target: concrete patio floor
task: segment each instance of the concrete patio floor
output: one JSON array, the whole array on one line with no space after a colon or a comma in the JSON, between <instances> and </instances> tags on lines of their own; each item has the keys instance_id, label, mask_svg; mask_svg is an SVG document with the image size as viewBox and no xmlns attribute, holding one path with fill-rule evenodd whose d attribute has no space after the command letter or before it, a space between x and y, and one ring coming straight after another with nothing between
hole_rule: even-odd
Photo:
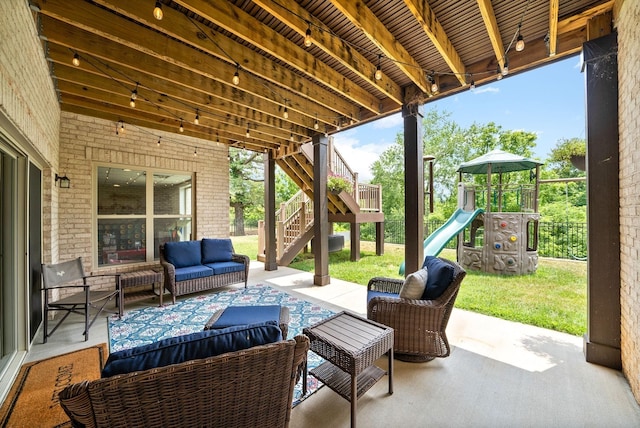
<instances>
[{"instance_id":1,"label":"concrete patio floor","mask_svg":"<svg viewBox=\"0 0 640 428\"><path fill-rule=\"evenodd\" d=\"M640 427L640 410L622 373L585 362L582 350L582 338L461 310L454 309L447 331L452 348L450 357L419 364L394 361L394 395L388 395L386 379L382 379L358 401L357 421L360 427L383 427L392 426L415 427L433 426L444 427ZM347 310L366 316L366 287L334 279L324 287L312 286L313 274L282 267L266 273L261 262L252 261L248 286L264 283L335 311ZM292 409L291 427L347 427L350 423L350 404L326 386ZM82 324L66 321L44 346L39 333L26 361L33 361L108 341L106 318L102 317L90 330L90 341L84 342L81 334ZM158 304L150 299L124 309ZM385 369L387 362L385 356L376 363Z\"/></svg>"}]
</instances>

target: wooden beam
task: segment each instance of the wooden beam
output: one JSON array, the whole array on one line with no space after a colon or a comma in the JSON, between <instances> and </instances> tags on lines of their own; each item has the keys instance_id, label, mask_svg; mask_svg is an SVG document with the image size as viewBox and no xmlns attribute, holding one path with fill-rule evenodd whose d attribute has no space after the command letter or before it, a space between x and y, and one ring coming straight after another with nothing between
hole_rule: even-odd
<instances>
[{"instance_id":1,"label":"wooden beam","mask_svg":"<svg viewBox=\"0 0 640 428\"><path fill-rule=\"evenodd\" d=\"M423 92L427 93L431 93L430 85L427 81L426 76L420 65L406 50L396 39L385 26L362 1L344 0L331 0L331 2L339 11L349 19L352 24L366 35L370 41L374 43L386 57L393 61L398 68Z\"/></svg>"},{"instance_id":2,"label":"wooden beam","mask_svg":"<svg viewBox=\"0 0 640 428\"><path fill-rule=\"evenodd\" d=\"M561 34L581 28L583 28L587 25L587 21L594 16L600 15L607 12L612 11L616 0L610 0L606 2L595 6L580 13L560 20L558 24L558 33Z\"/></svg>"},{"instance_id":3,"label":"wooden beam","mask_svg":"<svg viewBox=\"0 0 640 428\"><path fill-rule=\"evenodd\" d=\"M493 8L490 0L477 0L478 5L486 28L494 51L495 56L501 71L504 67L504 53L505 51Z\"/></svg>"},{"instance_id":4,"label":"wooden beam","mask_svg":"<svg viewBox=\"0 0 640 428\"><path fill-rule=\"evenodd\" d=\"M366 58L351 46L333 35L328 31L321 31L313 26L311 26L313 45L332 57L363 79L369 81L388 97L400 104L402 103L402 94L401 89L395 82L383 75L382 81L376 81L373 76L376 65L371 64ZM314 17L298 4L294 2L289 2L286 9L271 0L252 0L258 5L304 37L310 23L316 24Z\"/></svg>"},{"instance_id":5,"label":"wooden beam","mask_svg":"<svg viewBox=\"0 0 640 428\"><path fill-rule=\"evenodd\" d=\"M44 34L51 38L53 33L61 37L58 42L75 49L82 50L79 46L88 45L83 36L90 36L93 40L100 39L101 41L86 51L93 54L93 49L108 50L116 58L123 49L137 52L128 62L133 66L138 63L141 53L149 57L214 80L225 86L224 92L233 94L233 98L241 97L246 90L273 103L283 101L274 99L273 91L257 78L244 78L237 87L230 82L236 67L226 61L222 61L211 55L189 48L182 43L173 40L103 9L85 2L75 5L59 0L49 0L44 5L40 13L55 19L49 22ZM286 69L274 69L273 61L267 61L264 57L254 52L250 59L257 61L260 66L271 70L271 74L264 72L260 74L272 80L290 82L290 90L278 89L280 93L289 100L289 107L308 117L308 123L311 127L315 118L317 104L326 112L326 117L355 114L353 104L339 98L333 93ZM66 35L56 28L63 22L84 31L80 37L72 37L70 29L65 28ZM183 15L173 11L177 14L176 21L187 19ZM225 48L232 49L221 40L219 45ZM109 45L106 41L116 42L118 47ZM319 118L325 118L325 113L319 113ZM149 72L150 66L145 71Z\"/></svg>"},{"instance_id":6,"label":"wooden beam","mask_svg":"<svg viewBox=\"0 0 640 428\"><path fill-rule=\"evenodd\" d=\"M467 86L465 67L462 60L454 47L450 41L444 29L426 0L405 0L405 3L441 55L457 78L462 86Z\"/></svg>"},{"instance_id":7,"label":"wooden beam","mask_svg":"<svg viewBox=\"0 0 640 428\"><path fill-rule=\"evenodd\" d=\"M558 27L558 20L559 0L550 0L549 15L549 42L549 56L555 56L557 47Z\"/></svg>"},{"instance_id":8,"label":"wooden beam","mask_svg":"<svg viewBox=\"0 0 640 428\"><path fill-rule=\"evenodd\" d=\"M264 25L241 9L228 2L195 0L186 1L176 0L177 3L273 56L297 69L314 80L334 89L343 96L364 108L378 113L380 99L372 94L367 89L348 79L298 46L294 45L282 35Z\"/></svg>"}]
</instances>

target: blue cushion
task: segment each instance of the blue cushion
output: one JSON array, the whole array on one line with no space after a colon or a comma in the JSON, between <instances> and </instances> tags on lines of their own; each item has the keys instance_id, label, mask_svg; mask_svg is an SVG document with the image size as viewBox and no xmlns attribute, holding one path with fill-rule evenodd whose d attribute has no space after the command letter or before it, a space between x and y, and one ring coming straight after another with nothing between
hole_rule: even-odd
<instances>
[{"instance_id":1,"label":"blue cushion","mask_svg":"<svg viewBox=\"0 0 640 428\"><path fill-rule=\"evenodd\" d=\"M215 273L211 268L201 265L197 265L195 266L191 266L179 268L176 268L175 273L175 281L183 281L211 276Z\"/></svg>"},{"instance_id":2,"label":"blue cushion","mask_svg":"<svg viewBox=\"0 0 640 428\"><path fill-rule=\"evenodd\" d=\"M202 238L202 264L231 261L233 252L233 247L230 239L218 239Z\"/></svg>"},{"instance_id":3,"label":"blue cushion","mask_svg":"<svg viewBox=\"0 0 640 428\"><path fill-rule=\"evenodd\" d=\"M263 306L230 306L224 309L217 321L211 325L211 328L225 328L230 326L252 324L260 323L270 321L279 323L281 307L280 305L267 305Z\"/></svg>"},{"instance_id":4,"label":"blue cushion","mask_svg":"<svg viewBox=\"0 0 640 428\"><path fill-rule=\"evenodd\" d=\"M224 329L207 330L195 333L164 339L154 343L120 351L110 354L101 374L103 378L116 375L176 364L191 360L206 358L226 353L249 348L282 340L281 330L274 322L232 327Z\"/></svg>"},{"instance_id":5,"label":"blue cushion","mask_svg":"<svg viewBox=\"0 0 640 428\"><path fill-rule=\"evenodd\" d=\"M167 242L164 247L166 260L177 268L189 266L200 265L201 263L201 245L200 241L181 241L177 242Z\"/></svg>"},{"instance_id":6,"label":"blue cushion","mask_svg":"<svg viewBox=\"0 0 640 428\"><path fill-rule=\"evenodd\" d=\"M428 270L428 277L426 287L422 297L423 300L432 300L440 297L453 280L454 267L434 256L427 256L423 265Z\"/></svg>"},{"instance_id":7,"label":"blue cushion","mask_svg":"<svg viewBox=\"0 0 640 428\"><path fill-rule=\"evenodd\" d=\"M213 270L214 274L219 275L217 274L222 274L226 273L244 271L245 269L245 265L241 263L228 261L229 262L223 262L209 263L205 265L207 267Z\"/></svg>"},{"instance_id":8,"label":"blue cushion","mask_svg":"<svg viewBox=\"0 0 640 428\"><path fill-rule=\"evenodd\" d=\"M369 290L367 292L367 303L372 299L375 297L394 298L399 298L399 295L394 293L388 293L379 291Z\"/></svg>"}]
</instances>

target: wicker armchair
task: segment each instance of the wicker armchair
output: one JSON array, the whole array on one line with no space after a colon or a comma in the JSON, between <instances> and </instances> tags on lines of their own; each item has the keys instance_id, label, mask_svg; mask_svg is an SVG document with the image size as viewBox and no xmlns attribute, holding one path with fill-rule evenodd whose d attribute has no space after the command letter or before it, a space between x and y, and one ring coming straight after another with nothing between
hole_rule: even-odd
<instances>
[{"instance_id":1,"label":"wicker armchair","mask_svg":"<svg viewBox=\"0 0 640 428\"><path fill-rule=\"evenodd\" d=\"M310 340L304 336L298 336L293 339L262 345L209 358L189 361L178 364L78 383L67 387L59 393L60 403L75 427L287 427L289 423L296 375L300 366L304 366Z\"/></svg>"},{"instance_id":2,"label":"wicker armchair","mask_svg":"<svg viewBox=\"0 0 640 428\"><path fill-rule=\"evenodd\" d=\"M402 361L419 362L429 361L437 357L447 357L450 353L450 347L445 330L451 313L462 281L466 273L457 263L441 258L439 259L453 266L453 280L440 297L434 300L416 300L399 298L399 293L404 281L399 279L377 277L370 280L368 286L368 292L370 296L368 300L367 317L372 320L394 328L394 357ZM381 293L388 293L389 296L380 296ZM370 297L373 293L377 297Z\"/></svg>"}]
</instances>

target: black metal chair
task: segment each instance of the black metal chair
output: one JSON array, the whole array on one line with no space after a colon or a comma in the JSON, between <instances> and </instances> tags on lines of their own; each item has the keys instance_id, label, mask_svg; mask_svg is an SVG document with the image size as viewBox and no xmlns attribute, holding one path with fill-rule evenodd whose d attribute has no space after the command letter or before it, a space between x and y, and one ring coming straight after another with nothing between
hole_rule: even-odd
<instances>
[{"instance_id":1,"label":"black metal chair","mask_svg":"<svg viewBox=\"0 0 640 428\"><path fill-rule=\"evenodd\" d=\"M89 336L89 329L103 311L115 313L122 317L122 295L120 283L120 274L86 275L84 269L81 256L76 259L55 264L42 264L43 289L44 293L44 320L43 343L47 343L47 338L52 335L65 319L72 313L84 315L85 321L85 342ZM92 290L87 280L102 277L115 277L115 289L108 289ZM51 311L67 311L50 332L48 330L48 320ZM59 290L63 296L59 299L51 302L51 290ZM115 298L117 310L106 309L105 306ZM91 308L98 310L90 321Z\"/></svg>"}]
</instances>

